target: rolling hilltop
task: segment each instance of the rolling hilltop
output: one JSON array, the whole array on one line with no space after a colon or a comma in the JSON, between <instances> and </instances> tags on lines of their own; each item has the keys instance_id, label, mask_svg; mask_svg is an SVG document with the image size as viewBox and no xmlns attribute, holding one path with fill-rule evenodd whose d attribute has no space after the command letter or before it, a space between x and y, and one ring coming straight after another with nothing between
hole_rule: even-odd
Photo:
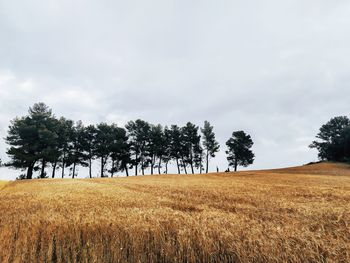
<instances>
[{"instance_id":1,"label":"rolling hilltop","mask_svg":"<svg viewBox=\"0 0 350 263\"><path fill-rule=\"evenodd\" d=\"M108 178L69 180L37 180L0 183L0 262L199 262L287 262L350 262L350 169L348 165L333 163L322 163L306 166L274 170L194 175L163 175L122 178Z\"/></svg>"}]
</instances>

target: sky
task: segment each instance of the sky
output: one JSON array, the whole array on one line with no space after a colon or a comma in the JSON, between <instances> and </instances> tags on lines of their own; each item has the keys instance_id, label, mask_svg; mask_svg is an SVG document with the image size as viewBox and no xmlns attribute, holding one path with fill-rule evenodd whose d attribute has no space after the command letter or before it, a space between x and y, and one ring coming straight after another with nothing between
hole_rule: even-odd
<instances>
[{"instance_id":1,"label":"sky","mask_svg":"<svg viewBox=\"0 0 350 263\"><path fill-rule=\"evenodd\" d=\"M261 169L299 165L317 160L317 152L308 148L321 126L333 116L349 115L350 84L350 2L345 0L269 0L265 1L255 0L244 1L178 0L123 1L109 0L25 0L0 0L0 158L7 162L6 145L4 141L10 121L17 116L25 115L29 107L36 102L44 102L51 107L55 115L82 121L87 124L102 122L115 123L122 126L129 120L140 118L152 123L184 125L188 120L202 127L204 120L211 121L222 151L211 162L211 170L227 168L225 143L235 130L244 130L252 136L254 143L255 163L248 169ZM0 179L15 179L20 171L0 168Z\"/></svg>"}]
</instances>

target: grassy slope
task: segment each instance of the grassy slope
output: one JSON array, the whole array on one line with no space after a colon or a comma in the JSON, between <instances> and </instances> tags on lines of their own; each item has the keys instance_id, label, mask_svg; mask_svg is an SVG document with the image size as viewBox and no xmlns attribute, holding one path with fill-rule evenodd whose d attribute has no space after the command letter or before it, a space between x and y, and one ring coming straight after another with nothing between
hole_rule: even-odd
<instances>
[{"instance_id":1,"label":"grassy slope","mask_svg":"<svg viewBox=\"0 0 350 263\"><path fill-rule=\"evenodd\" d=\"M214 262L251 261L292 261L299 262L324 260L350 262L350 168L344 165L334 164L318 164L302 167L276 170L202 175L170 175L109 179L59 180L40 180L12 182L0 191L0 262L24 261L83 262L149 262L210 261Z\"/></svg>"}]
</instances>

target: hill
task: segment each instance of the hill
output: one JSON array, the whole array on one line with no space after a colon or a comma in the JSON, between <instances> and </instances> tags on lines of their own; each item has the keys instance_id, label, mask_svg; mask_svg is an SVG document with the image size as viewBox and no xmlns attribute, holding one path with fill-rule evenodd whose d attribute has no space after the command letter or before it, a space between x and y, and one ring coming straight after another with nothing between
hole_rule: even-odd
<instances>
[{"instance_id":1,"label":"hill","mask_svg":"<svg viewBox=\"0 0 350 263\"><path fill-rule=\"evenodd\" d=\"M346 165L331 163L321 164L275 170L199 175L169 175L120 178L109 178L70 180L37 180L9 182L0 192L0 262L235 262L326 262L350 262L350 168Z\"/></svg>"}]
</instances>

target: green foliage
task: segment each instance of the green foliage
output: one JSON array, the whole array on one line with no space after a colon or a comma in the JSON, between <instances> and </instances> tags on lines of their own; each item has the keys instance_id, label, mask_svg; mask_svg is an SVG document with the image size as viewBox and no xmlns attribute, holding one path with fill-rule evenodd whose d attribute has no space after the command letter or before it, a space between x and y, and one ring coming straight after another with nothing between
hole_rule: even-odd
<instances>
[{"instance_id":1,"label":"green foliage","mask_svg":"<svg viewBox=\"0 0 350 263\"><path fill-rule=\"evenodd\" d=\"M309 148L316 148L319 153L318 155L321 160L336 161L345 161L349 158L346 155L347 147L343 142L347 140L348 128L350 125L350 121L348 117L344 116L340 116L333 118L321 127L319 132L316 136L317 140L313 141Z\"/></svg>"},{"instance_id":2,"label":"green foliage","mask_svg":"<svg viewBox=\"0 0 350 263\"><path fill-rule=\"evenodd\" d=\"M201 130L201 131L203 135L203 145L205 153L206 163L206 173L208 173L209 163L209 159L215 157L215 155L219 150L220 147L218 142L216 141L215 137L215 133L213 132L213 128L208 121L206 121L204 122L204 126Z\"/></svg>"},{"instance_id":3,"label":"green foliage","mask_svg":"<svg viewBox=\"0 0 350 263\"><path fill-rule=\"evenodd\" d=\"M58 162L60 162L60 163L62 170L62 178L64 177L65 167L69 166L70 162L71 163L69 159L71 146L74 135L74 122L71 120L66 119L62 116L58 121L56 130L58 134L58 147L56 152L57 156L57 159L53 161L53 171L52 178L56 177L55 176L55 169Z\"/></svg>"},{"instance_id":4,"label":"green foliage","mask_svg":"<svg viewBox=\"0 0 350 263\"><path fill-rule=\"evenodd\" d=\"M251 164L253 164L254 160L254 154L251 150L252 145L253 147L253 142L250 135L248 135L243 131L237 131L232 133L232 137L226 142L228 149L226 152L228 156L227 157L228 163L229 161L229 166L233 166L236 172L238 166L242 166L245 167Z\"/></svg>"},{"instance_id":5,"label":"green foliage","mask_svg":"<svg viewBox=\"0 0 350 263\"><path fill-rule=\"evenodd\" d=\"M151 127L149 123L145 121L139 119L135 121L129 121L125 126L128 132L130 147L133 157L133 164L135 167L135 176L138 172L138 165L141 165L142 174L144 174L144 169L151 163L149 151L149 140Z\"/></svg>"},{"instance_id":6,"label":"green foliage","mask_svg":"<svg viewBox=\"0 0 350 263\"><path fill-rule=\"evenodd\" d=\"M129 121L123 129L114 124L101 123L96 126L92 125L85 127L81 121L75 122L62 117L57 119L52 113L51 109L43 103L38 103L30 108L27 115L13 120L10 125L6 141L9 145L7 153L11 160L6 165L13 168L27 171L25 178L32 179L34 171L40 171L39 178L48 178L45 168L50 165L52 169L51 178L55 177L56 170L60 168L64 178L66 169L69 168L73 179L77 174L77 166L89 167L89 177L92 178L92 160L100 159L101 177L106 176L106 170L113 176L117 172L124 171L128 177L128 169L135 167L135 176L140 168L143 175L146 168L150 167L152 175L156 167L161 174L161 168L165 167L165 173L168 173L168 164L175 160L179 175L182 168L186 173L189 166L193 174L195 169L203 170L203 155L207 160L207 167L209 157L215 157L215 153L219 150L219 146L215 139L212 126L206 121L202 130L203 136L203 142L205 153L201 144L201 137L198 126L190 122L181 128L175 124L170 127L150 124L144 120Z\"/></svg>"},{"instance_id":7,"label":"green foliage","mask_svg":"<svg viewBox=\"0 0 350 263\"><path fill-rule=\"evenodd\" d=\"M94 125L90 125L84 128L84 132L83 149L86 151L89 169L89 177L92 178L92 160L94 159L95 155L94 156L95 149L95 145L97 130L95 126Z\"/></svg>"},{"instance_id":8,"label":"green foliage","mask_svg":"<svg viewBox=\"0 0 350 263\"><path fill-rule=\"evenodd\" d=\"M154 167L158 167L158 173L160 174L161 163L163 157L166 153L166 146L165 137L164 133L163 128L160 124L156 125L151 125L151 127L149 137L149 143L148 147L149 153L151 160L151 174L153 174L153 171ZM158 163L156 165L156 159L158 159Z\"/></svg>"},{"instance_id":9,"label":"green foliage","mask_svg":"<svg viewBox=\"0 0 350 263\"><path fill-rule=\"evenodd\" d=\"M7 136L5 140L10 146L7 153L11 160L6 165L18 169L27 169L27 179L31 179L33 175L33 171L40 160L42 166L41 173L41 177L45 177L44 169L47 162L49 162L55 158L58 141L58 134L56 130L56 122L51 110L43 103L37 103L31 108L30 108L27 116L20 118L15 118L11 123Z\"/></svg>"},{"instance_id":10,"label":"green foliage","mask_svg":"<svg viewBox=\"0 0 350 263\"><path fill-rule=\"evenodd\" d=\"M114 136L113 132L116 127L114 126L116 125L109 125L105 123L101 123L97 125L95 140L95 144L94 153L97 158L100 158L101 162L100 167L101 171L100 176L104 177L105 166L106 166L109 156L110 158L112 145L114 142Z\"/></svg>"},{"instance_id":11,"label":"green foliage","mask_svg":"<svg viewBox=\"0 0 350 263\"><path fill-rule=\"evenodd\" d=\"M182 141L182 136L181 129L176 125L171 125L169 132L169 148L170 158L175 160L177 167L179 175L180 173L180 168L179 159L181 158L183 150Z\"/></svg>"},{"instance_id":12,"label":"green foliage","mask_svg":"<svg viewBox=\"0 0 350 263\"><path fill-rule=\"evenodd\" d=\"M199 127L190 122L189 122L181 129L182 137L181 143L182 147L181 152L181 156L183 159L183 165L187 166L188 164L191 168L191 170L194 175L194 167L202 169L201 168L202 153L203 151L200 142L201 137L198 133Z\"/></svg>"},{"instance_id":13,"label":"green foliage","mask_svg":"<svg viewBox=\"0 0 350 263\"><path fill-rule=\"evenodd\" d=\"M111 170L110 171L113 178L114 173L120 171L125 171L128 176L128 169L127 165L131 162L130 155L130 146L128 142L128 137L124 128L116 127L117 126L112 126L112 133L114 137L113 140L110 145L110 150L112 162Z\"/></svg>"},{"instance_id":14,"label":"green foliage","mask_svg":"<svg viewBox=\"0 0 350 263\"><path fill-rule=\"evenodd\" d=\"M72 178L74 178L75 177L76 165L80 165L84 167L88 166L87 159L88 161L88 154L87 154L85 146L86 146L85 129L81 121L78 121L71 131L71 135L70 139L68 155L66 161L66 165L69 166L73 165L72 172Z\"/></svg>"}]
</instances>

